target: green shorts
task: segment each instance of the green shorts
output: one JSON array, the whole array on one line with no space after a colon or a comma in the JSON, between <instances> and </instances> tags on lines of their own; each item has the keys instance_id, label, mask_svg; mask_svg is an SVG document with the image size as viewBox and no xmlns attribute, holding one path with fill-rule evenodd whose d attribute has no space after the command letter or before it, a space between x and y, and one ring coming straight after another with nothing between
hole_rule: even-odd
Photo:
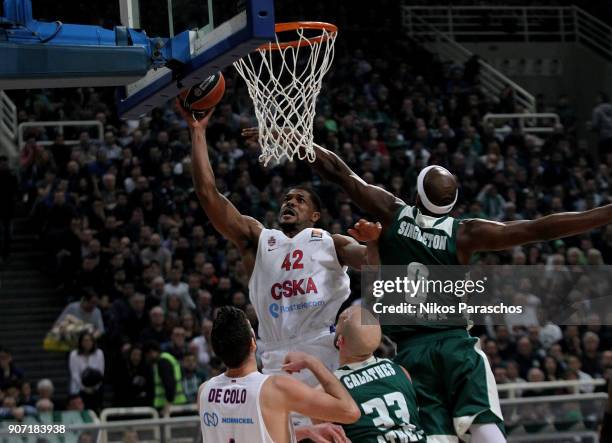
<instances>
[{"instance_id":1,"label":"green shorts","mask_svg":"<svg viewBox=\"0 0 612 443\"><path fill-rule=\"evenodd\" d=\"M456 441L456 437L462 437L473 423L483 424L490 423L497 424L505 435L505 432L496 384L488 361L480 346L479 339L470 336L465 329L452 329L417 334L399 343L395 362L409 370L416 392L422 425L428 436L428 441L438 441L443 442Z\"/></svg>"}]
</instances>

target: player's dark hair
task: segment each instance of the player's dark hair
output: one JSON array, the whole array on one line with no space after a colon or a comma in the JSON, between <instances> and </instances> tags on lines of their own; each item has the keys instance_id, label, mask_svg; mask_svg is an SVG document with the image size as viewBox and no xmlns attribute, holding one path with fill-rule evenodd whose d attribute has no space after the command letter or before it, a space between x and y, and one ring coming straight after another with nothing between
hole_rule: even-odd
<instances>
[{"instance_id":1,"label":"player's dark hair","mask_svg":"<svg viewBox=\"0 0 612 443\"><path fill-rule=\"evenodd\" d=\"M296 186L291 189L298 189L304 191L306 191L309 195L313 205L316 212L321 212L322 208L322 201L318 194L310 187L308 186Z\"/></svg>"},{"instance_id":2,"label":"player's dark hair","mask_svg":"<svg viewBox=\"0 0 612 443\"><path fill-rule=\"evenodd\" d=\"M211 334L211 343L214 353L222 360L226 367L231 368L239 367L248 358L253 337L251 326L245 314L242 310L228 306L220 308L214 321Z\"/></svg>"}]
</instances>

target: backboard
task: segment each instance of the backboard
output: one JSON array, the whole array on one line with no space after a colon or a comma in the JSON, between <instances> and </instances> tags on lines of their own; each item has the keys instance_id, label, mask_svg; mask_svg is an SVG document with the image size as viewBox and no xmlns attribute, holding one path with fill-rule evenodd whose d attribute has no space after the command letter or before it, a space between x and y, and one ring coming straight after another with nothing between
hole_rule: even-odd
<instances>
[{"instance_id":1,"label":"backboard","mask_svg":"<svg viewBox=\"0 0 612 443\"><path fill-rule=\"evenodd\" d=\"M137 118L178 95L181 90L202 81L208 76L250 53L263 43L274 39L274 0L120 0L121 24L130 28L144 29L148 37L154 38L153 58L158 57L160 67L150 69L145 77L120 89L118 108L121 118Z\"/></svg>"}]
</instances>

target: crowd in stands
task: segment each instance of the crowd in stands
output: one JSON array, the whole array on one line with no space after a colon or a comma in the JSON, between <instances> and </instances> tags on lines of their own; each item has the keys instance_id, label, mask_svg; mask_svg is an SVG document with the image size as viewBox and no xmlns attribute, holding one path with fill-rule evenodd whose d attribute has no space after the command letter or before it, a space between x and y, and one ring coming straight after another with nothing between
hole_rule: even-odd
<instances>
[{"instance_id":1,"label":"crowd in stands","mask_svg":"<svg viewBox=\"0 0 612 443\"><path fill-rule=\"evenodd\" d=\"M105 126L104 140L97 141L86 131L80 132L78 145L67 145L63 137L38 128L28 132L19 163L20 190L47 253L47 266L67 304L57 323L72 319L74 348L68 358L69 401L54 398L50 380L40 380L34 388L5 349L0 350L0 417L56 408L99 408L107 406L163 406L195 401L198 384L224 370L209 346L212 323L217 307L230 304L245 310L256 331L258 322L249 299L247 273L238 251L211 227L195 196L191 175L189 132L172 103L139 121L119 122L113 108L112 91L83 88L76 90L30 91L16 94L20 121L97 119ZM545 137L523 135L510 123L504 136L482 123L482 116L489 111L520 112L510 88L498 97L487 96L479 86L477 65L460 66L444 63L387 28L365 35L349 28L338 40L335 62L319 99L314 140L339 154L366 182L381 185L409 203L413 201L417 173L428 164L440 164L454 172L462 186L453 217L478 217L502 221L537 218L553 212L589 209L610 201L612 156L600 154L574 132L576 117L567 98L540 97L540 109L560 113L564 124ZM240 129L256 125L246 88L234 71L226 70L226 96L216 110L207 134L218 189L243 213L259 219L267 228L277 227L277 211L285 189L308 181L325 201L320 226L334 233L344 233L363 215L342 191L322 181L304 162L288 162L265 169L258 161L259 146L240 137ZM547 293L534 293L529 300L534 312L529 323L475 328L498 382L612 378L612 316L593 312L588 326L553 326L539 321L539 313L547 308ZM582 236L478 257L481 263L571 266L612 263L612 229L612 225ZM359 299L359 275L353 274L351 303ZM53 140L53 144L43 148L41 140ZM520 395L542 395L525 391Z\"/></svg>"}]
</instances>

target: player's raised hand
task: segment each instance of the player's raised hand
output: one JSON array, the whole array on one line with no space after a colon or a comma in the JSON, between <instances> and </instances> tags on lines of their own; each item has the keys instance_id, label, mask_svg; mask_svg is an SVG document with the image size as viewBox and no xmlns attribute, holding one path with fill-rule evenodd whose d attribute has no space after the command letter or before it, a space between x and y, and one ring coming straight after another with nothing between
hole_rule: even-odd
<instances>
[{"instance_id":1,"label":"player's raised hand","mask_svg":"<svg viewBox=\"0 0 612 443\"><path fill-rule=\"evenodd\" d=\"M379 237L382 230L382 226L379 222L375 223L368 221L364 219L360 219L354 226L354 228L349 228L348 233L357 240L361 242L365 242L376 241Z\"/></svg>"},{"instance_id":2,"label":"player's raised hand","mask_svg":"<svg viewBox=\"0 0 612 443\"><path fill-rule=\"evenodd\" d=\"M247 128L243 128L241 132L241 134L244 138L248 140L252 139L257 140L257 139L259 135L259 131L258 127L251 127Z\"/></svg>"},{"instance_id":3,"label":"player's raised hand","mask_svg":"<svg viewBox=\"0 0 612 443\"><path fill-rule=\"evenodd\" d=\"M241 132L242 137L246 139L246 140L250 140L257 141L259 136L259 127L250 127L248 128L243 128ZM284 135L289 136L293 132L288 128L284 128ZM274 138L279 135L278 131L272 129L268 132L270 132Z\"/></svg>"},{"instance_id":4,"label":"player's raised hand","mask_svg":"<svg viewBox=\"0 0 612 443\"><path fill-rule=\"evenodd\" d=\"M215 108L214 107L208 110L204 115L200 115L189 111L185 109L178 98L176 100L176 106L182 116L188 125L192 129L205 129L208 125L210 118L214 112Z\"/></svg>"},{"instance_id":5,"label":"player's raised hand","mask_svg":"<svg viewBox=\"0 0 612 443\"><path fill-rule=\"evenodd\" d=\"M285 356L284 363L281 368L284 371L291 374L295 372L299 372L303 369L309 368L310 361L314 358L310 355L306 353L297 351L292 351Z\"/></svg>"}]
</instances>

